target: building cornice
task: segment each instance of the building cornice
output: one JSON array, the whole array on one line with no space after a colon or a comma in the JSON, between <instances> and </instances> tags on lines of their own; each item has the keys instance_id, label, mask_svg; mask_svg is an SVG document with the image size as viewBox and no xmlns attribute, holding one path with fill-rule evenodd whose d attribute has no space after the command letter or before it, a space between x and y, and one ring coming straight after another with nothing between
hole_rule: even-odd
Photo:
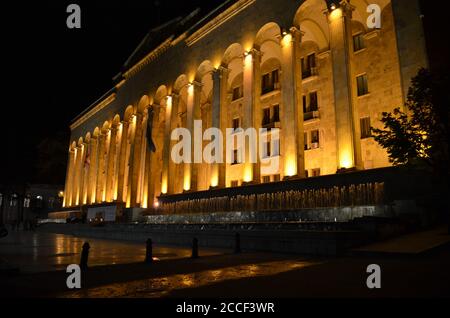
<instances>
[{"instance_id":1,"label":"building cornice","mask_svg":"<svg viewBox=\"0 0 450 318\"><path fill-rule=\"evenodd\" d=\"M103 109L108 105L115 100L116 96L116 93L112 93L105 98L96 105L85 114L78 119L71 125L70 126L71 131L72 131L88 120L91 117L95 114Z\"/></svg>"},{"instance_id":2,"label":"building cornice","mask_svg":"<svg viewBox=\"0 0 450 318\"><path fill-rule=\"evenodd\" d=\"M257 0L240 0L231 6L216 17L207 23L189 36L186 40L187 45L190 46L197 42L215 29L230 19L254 3Z\"/></svg>"},{"instance_id":3,"label":"building cornice","mask_svg":"<svg viewBox=\"0 0 450 318\"><path fill-rule=\"evenodd\" d=\"M159 57L162 54L171 46L173 38L173 36L171 36L156 48L149 53L142 59L123 74L124 78L127 79L139 72L140 70L152 61Z\"/></svg>"}]
</instances>

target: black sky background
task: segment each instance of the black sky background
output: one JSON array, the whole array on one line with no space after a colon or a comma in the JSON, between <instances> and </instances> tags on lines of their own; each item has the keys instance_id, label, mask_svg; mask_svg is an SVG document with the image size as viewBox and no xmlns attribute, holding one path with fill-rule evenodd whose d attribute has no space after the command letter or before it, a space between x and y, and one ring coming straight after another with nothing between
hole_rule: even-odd
<instances>
[{"instance_id":1,"label":"black sky background","mask_svg":"<svg viewBox=\"0 0 450 318\"><path fill-rule=\"evenodd\" d=\"M112 77L119 72L123 64L145 35L149 29L178 16L185 15L201 6L203 14L220 5L225 0L150 0L146 1L132 0L70 0L4 2L0 6L1 39L0 37L2 83L1 87L0 132L3 141L0 148L0 184L22 184L26 182L63 183L67 158L66 149L58 150L57 144L49 142L48 157L44 157L44 162L53 159L60 163L43 176L36 177L37 166L42 166L36 147L45 138L62 140L63 147L67 148L69 140L69 124L72 119L112 87ZM428 44L432 50L430 58L439 68L444 62L448 68L449 53L447 35L449 29L445 10L440 10L440 0L424 0L425 24L428 35ZM71 2L81 5L82 29L68 29L66 25L66 8Z\"/></svg>"},{"instance_id":2,"label":"black sky background","mask_svg":"<svg viewBox=\"0 0 450 318\"><path fill-rule=\"evenodd\" d=\"M47 177L36 177L36 167L39 163L36 146L47 137L63 139L66 147L69 142L69 125L72 119L113 86L111 78L120 71L122 65L150 29L177 16L183 16L200 7L203 14L210 11L221 4L224 0L154 1L113 0L79 1L48 0L36 2L16 2L2 5L0 18L2 30L3 72L3 100L0 121L1 136L6 136L0 155L0 184L21 184L25 182L62 183L64 178L66 159L61 159L55 145L50 143L50 148L62 163ZM66 9L71 2L81 6L81 29L68 29L66 25L67 16Z\"/></svg>"}]
</instances>

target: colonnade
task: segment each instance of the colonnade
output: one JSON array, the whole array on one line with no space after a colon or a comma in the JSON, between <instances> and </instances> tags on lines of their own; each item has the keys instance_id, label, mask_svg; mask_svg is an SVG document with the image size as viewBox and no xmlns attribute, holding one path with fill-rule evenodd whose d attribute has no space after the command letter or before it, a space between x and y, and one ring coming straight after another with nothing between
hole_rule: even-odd
<instances>
[{"instance_id":1,"label":"colonnade","mask_svg":"<svg viewBox=\"0 0 450 318\"><path fill-rule=\"evenodd\" d=\"M171 140L171 133L179 119L182 98L186 105L185 126L194 138L194 120L199 119L202 88L201 78L196 75L195 80L187 81L178 88L159 87L152 99L144 95L136 106L128 106L121 121L119 114L81 139L70 144L64 201L64 206L69 207L110 202L125 202L126 206L148 208L154 204L158 195L176 193L176 185L183 184L182 191L195 191L199 190L198 172L199 164L182 163L183 180L176 177L174 164L170 158L171 148L175 142ZM355 92L353 77L351 39L351 13L353 8L344 1L340 8L328 13L327 19L330 30L329 49L333 63L333 78L336 115L337 144L336 167L341 168L358 167L360 163L359 142L357 135L359 120L354 107ZM301 26L287 29L279 28L277 39L281 52L281 102L283 109L280 120L284 140L281 146L282 178L305 178L302 91L302 84L299 53L302 36ZM260 104L261 96L261 51L257 44L241 52L243 80L242 128L260 128L262 116ZM212 82L211 119L207 126L220 128L225 137L225 129L231 125L226 116L230 92L229 76L230 67L224 61L209 70ZM227 164L212 163L208 188L222 188L226 186ZM251 163L245 157L243 176L243 183L261 183L259 163ZM153 118L153 135L158 148L152 153L147 146L146 132L149 107L155 112ZM192 163L198 154L192 153Z\"/></svg>"}]
</instances>

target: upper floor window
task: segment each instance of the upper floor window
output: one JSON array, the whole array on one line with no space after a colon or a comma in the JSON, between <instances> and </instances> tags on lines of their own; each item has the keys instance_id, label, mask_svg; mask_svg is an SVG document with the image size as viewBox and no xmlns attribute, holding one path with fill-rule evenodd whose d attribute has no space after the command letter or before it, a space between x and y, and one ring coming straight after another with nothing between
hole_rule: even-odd
<instances>
[{"instance_id":1,"label":"upper floor window","mask_svg":"<svg viewBox=\"0 0 450 318\"><path fill-rule=\"evenodd\" d=\"M318 146L319 142L319 131L317 130L312 130L311 133L311 144L317 144Z\"/></svg>"},{"instance_id":2,"label":"upper floor window","mask_svg":"<svg viewBox=\"0 0 450 318\"><path fill-rule=\"evenodd\" d=\"M371 131L370 118L371 117L365 117L360 119L361 138L362 139L368 138L372 137Z\"/></svg>"},{"instance_id":3,"label":"upper floor window","mask_svg":"<svg viewBox=\"0 0 450 318\"><path fill-rule=\"evenodd\" d=\"M315 149L319 148L320 144L319 145L320 140L319 135L319 130L312 130L310 133L310 143L308 143L308 134L306 131L304 134L304 149L306 150Z\"/></svg>"},{"instance_id":4,"label":"upper floor window","mask_svg":"<svg viewBox=\"0 0 450 318\"><path fill-rule=\"evenodd\" d=\"M362 96L368 94L369 92L368 87L368 83L367 74L364 74L357 77L357 92L358 96Z\"/></svg>"},{"instance_id":5,"label":"upper floor window","mask_svg":"<svg viewBox=\"0 0 450 318\"><path fill-rule=\"evenodd\" d=\"M302 78L304 79L312 76L317 74L315 53L310 54L305 58L301 58L301 64Z\"/></svg>"},{"instance_id":6,"label":"upper floor window","mask_svg":"<svg viewBox=\"0 0 450 318\"><path fill-rule=\"evenodd\" d=\"M273 120L274 122L278 122L280 121L279 110L279 105L274 105L273 108Z\"/></svg>"},{"instance_id":7,"label":"upper floor window","mask_svg":"<svg viewBox=\"0 0 450 318\"><path fill-rule=\"evenodd\" d=\"M280 121L279 109L279 105L277 104L270 107L267 107L263 109L263 113L262 126L265 128L272 128L272 126Z\"/></svg>"},{"instance_id":8,"label":"upper floor window","mask_svg":"<svg viewBox=\"0 0 450 318\"><path fill-rule=\"evenodd\" d=\"M234 88L233 87L232 96L232 101L239 99L243 97L243 86L241 85L239 86L238 86Z\"/></svg>"},{"instance_id":9,"label":"upper floor window","mask_svg":"<svg viewBox=\"0 0 450 318\"><path fill-rule=\"evenodd\" d=\"M318 116L318 99L317 92L311 92L308 94L308 98L304 94L303 99L303 103L304 121L308 120L319 117Z\"/></svg>"},{"instance_id":10,"label":"upper floor window","mask_svg":"<svg viewBox=\"0 0 450 318\"><path fill-rule=\"evenodd\" d=\"M353 36L353 46L354 52L356 52L361 50L366 47L365 46L364 42L363 33L359 33L359 34Z\"/></svg>"},{"instance_id":11,"label":"upper floor window","mask_svg":"<svg viewBox=\"0 0 450 318\"><path fill-rule=\"evenodd\" d=\"M278 69L277 69L265 74L263 74L262 79L261 86L262 94L265 94L279 88L279 73Z\"/></svg>"}]
</instances>

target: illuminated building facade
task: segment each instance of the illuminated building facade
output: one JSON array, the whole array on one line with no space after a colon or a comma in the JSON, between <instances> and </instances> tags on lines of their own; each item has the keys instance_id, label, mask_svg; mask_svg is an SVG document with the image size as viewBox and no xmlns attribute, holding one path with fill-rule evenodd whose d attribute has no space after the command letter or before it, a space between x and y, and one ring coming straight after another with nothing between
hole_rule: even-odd
<instances>
[{"instance_id":1,"label":"illuminated building facade","mask_svg":"<svg viewBox=\"0 0 450 318\"><path fill-rule=\"evenodd\" d=\"M176 19L149 33L125 64L124 71L115 77L115 86L73 121L64 199L64 207L71 207L121 201L128 207L145 209L156 205L158 196L215 188L238 187L246 183L265 183L293 178L304 178L330 174L353 169L361 170L389 166L387 154L370 136L370 126L380 127L381 113L403 105L411 77L422 67L428 66L418 2L409 0L357 0L336 2L320 0L239 0L222 6L202 19L197 18L196 12L183 19ZM175 141L170 139L173 128L184 127L193 132L194 120L202 120L204 132L208 127L227 128L280 128L279 143L264 144L270 156L280 156L279 172L263 176L259 164L250 164L241 159L231 163L173 163L170 154ZM380 7L380 28L369 27L372 12L368 12L369 3ZM147 145L147 130L149 117L152 121L151 135L157 151L152 151Z\"/></svg>"}]
</instances>

